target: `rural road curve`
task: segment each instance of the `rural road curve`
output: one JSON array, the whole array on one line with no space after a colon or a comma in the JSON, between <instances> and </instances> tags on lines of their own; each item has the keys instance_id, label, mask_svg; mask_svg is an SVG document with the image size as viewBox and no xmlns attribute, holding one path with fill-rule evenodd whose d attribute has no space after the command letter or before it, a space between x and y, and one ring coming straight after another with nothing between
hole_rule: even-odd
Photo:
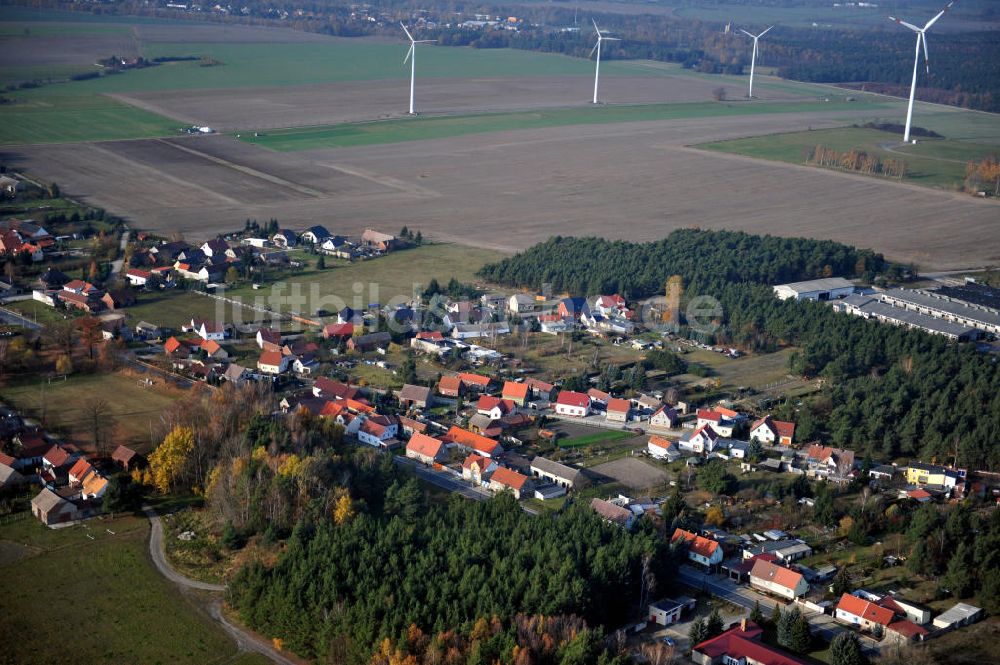
<instances>
[{"instance_id":1,"label":"rural road curve","mask_svg":"<svg viewBox=\"0 0 1000 665\"><path fill-rule=\"evenodd\" d=\"M120 245L119 250L123 258L115 259L112 263L112 274L115 275L119 274L123 268L125 251L126 251L130 237L130 230L126 229L122 234L120 241Z\"/></svg>"},{"instance_id":2,"label":"rural road curve","mask_svg":"<svg viewBox=\"0 0 1000 665\"><path fill-rule=\"evenodd\" d=\"M182 575L173 569L166 560L163 539L163 527L161 519L151 507L143 505L143 511L149 519L151 525L149 551L154 564L162 575L181 588L220 593L225 591L225 585L213 584L197 581ZM278 665L300 665L301 661L287 657L276 650L270 643L230 622L222 610L222 603L219 598L214 597L205 604L211 617L220 624L225 631L236 643L239 650L259 653Z\"/></svg>"}]
</instances>

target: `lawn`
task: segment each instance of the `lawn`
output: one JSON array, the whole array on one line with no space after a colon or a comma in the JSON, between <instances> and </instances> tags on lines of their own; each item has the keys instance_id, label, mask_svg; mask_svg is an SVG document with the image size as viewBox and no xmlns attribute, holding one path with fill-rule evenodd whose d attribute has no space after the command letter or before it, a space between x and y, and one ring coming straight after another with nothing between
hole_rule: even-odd
<instances>
[{"instance_id":1,"label":"lawn","mask_svg":"<svg viewBox=\"0 0 1000 665\"><path fill-rule=\"evenodd\" d=\"M266 315L262 312L256 312L196 293L177 289L158 293L140 293L137 304L126 309L132 323L144 320L179 332L182 325L194 318L223 321L227 323L237 323L241 324L265 321Z\"/></svg>"},{"instance_id":2,"label":"lawn","mask_svg":"<svg viewBox=\"0 0 1000 665\"><path fill-rule=\"evenodd\" d=\"M907 165L906 181L924 186L950 189L960 186L964 179L966 162L998 154L997 146L947 139L920 139L917 145L900 146L901 137L897 134L866 128L846 127L835 129L788 133L704 144L698 147L707 149L790 163L805 164L814 148L819 145L839 151L857 149L880 158L904 161Z\"/></svg>"},{"instance_id":3,"label":"lawn","mask_svg":"<svg viewBox=\"0 0 1000 665\"><path fill-rule=\"evenodd\" d=\"M129 516L114 520L94 519L81 525L51 531L30 517L0 526L0 543L21 545L25 555L17 561L0 563L0 571L5 579L14 580L0 597L0 634L18 637L6 643L3 661L23 664L67 662L67 639L71 639L73 662L158 663L223 663L236 656L236 647L221 630L214 628L183 596L152 567L147 554L149 526L147 520Z\"/></svg>"},{"instance_id":4,"label":"lawn","mask_svg":"<svg viewBox=\"0 0 1000 665\"><path fill-rule=\"evenodd\" d=\"M65 431L77 441L86 444L91 442L92 436L87 427L83 406L90 398L101 397L107 402L110 413L118 425L113 441L134 445L143 450L149 450L151 421L159 421L159 416L180 394L160 384L150 388L138 386L137 379L122 374L98 373L72 375L65 380L54 380L50 383L41 377L27 381L8 382L0 391L0 397L27 415L41 419L47 426Z\"/></svg>"},{"instance_id":5,"label":"lawn","mask_svg":"<svg viewBox=\"0 0 1000 665\"><path fill-rule=\"evenodd\" d=\"M556 440L557 445L562 448L578 448L603 443L613 443L636 436L633 432L621 430L611 430L609 429L596 432L592 434L578 436L565 439Z\"/></svg>"},{"instance_id":6,"label":"lawn","mask_svg":"<svg viewBox=\"0 0 1000 665\"><path fill-rule=\"evenodd\" d=\"M525 112L491 113L458 116L405 118L325 126L269 130L266 134L254 136L252 131L241 133L241 140L282 152L324 148L332 148L391 143L513 130L538 129L562 126L767 114L874 110L882 108L882 104L867 102L798 102L730 103L709 102L567 108Z\"/></svg>"},{"instance_id":7,"label":"lawn","mask_svg":"<svg viewBox=\"0 0 1000 665\"><path fill-rule=\"evenodd\" d=\"M309 267L281 278L278 282L260 290L253 290L250 284L227 290L226 297L239 297L246 304L270 305L273 311L296 311L311 314L320 308L334 313L346 305L361 311L370 303L387 304L393 297L399 302L411 300L415 289L422 291L434 277L444 286L453 277L464 283L475 281L475 272L484 264L500 259L503 255L495 251L443 243L435 243L391 253L379 258L351 263L329 259L325 270L316 270L314 258L306 259Z\"/></svg>"},{"instance_id":8,"label":"lawn","mask_svg":"<svg viewBox=\"0 0 1000 665\"><path fill-rule=\"evenodd\" d=\"M5 304L4 307L28 319L41 324L46 325L64 320L66 317L64 312L39 301L33 300L23 300Z\"/></svg>"}]
</instances>

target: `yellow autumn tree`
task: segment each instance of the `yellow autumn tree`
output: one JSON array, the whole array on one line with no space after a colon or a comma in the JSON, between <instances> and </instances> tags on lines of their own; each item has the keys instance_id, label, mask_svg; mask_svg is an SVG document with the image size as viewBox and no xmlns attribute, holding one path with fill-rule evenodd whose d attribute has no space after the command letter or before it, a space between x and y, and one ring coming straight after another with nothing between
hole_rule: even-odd
<instances>
[{"instance_id":1,"label":"yellow autumn tree","mask_svg":"<svg viewBox=\"0 0 1000 665\"><path fill-rule=\"evenodd\" d=\"M711 525L720 527L724 524L726 519L723 511L721 507L713 504L707 511L705 517L705 523Z\"/></svg>"},{"instance_id":2,"label":"yellow autumn tree","mask_svg":"<svg viewBox=\"0 0 1000 665\"><path fill-rule=\"evenodd\" d=\"M160 445L149 457L149 463L154 487L161 493L168 493L183 470L189 456L194 447L194 432L190 427L176 426L169 432Z\"/></svg>"},{"instance_id":3,"label":"yellow autumn tree","mask_svg":"<svg viewBox=\"0 0 1000 665\"><path fill-rule=\"evenodd\" d=\"M341 525L349 521L355 514L354 503L346 492L337 498L334 505L333 516L335 524Z\"/></svg>"},{"instance_id":4,"label":"yellow autumn tree","mask_svg":"<svg viewBox=\"0 0 1000 665\"><path fill-rule=\"evenodd\" d=\"M64 354L57 359L55 366L56 372L59 374L67 375L73 373L73 363L69 356Z\"/></svg>"}]
</instances>

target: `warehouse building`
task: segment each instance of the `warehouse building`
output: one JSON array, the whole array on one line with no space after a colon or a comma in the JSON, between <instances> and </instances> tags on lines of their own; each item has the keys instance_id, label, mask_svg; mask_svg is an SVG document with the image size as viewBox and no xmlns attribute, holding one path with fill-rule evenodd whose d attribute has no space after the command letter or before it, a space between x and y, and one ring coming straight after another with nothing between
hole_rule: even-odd
<instances>
[{"instance_id":1,"label":"warehouse building","mask_svg":"<svg viewBox=\"0 0 1000 665\"><path fill-rule=\"evenodd\" d=\"M779 285L773 287L774 292L777 297L783 300L794 298L798 300L828 301L845 297L854 293L855 287L850 281L842 278L825 278Z\"/></svg>"},{"instance_id":2,"label":"warehouse building","mask_svg":"<svg viewBox=\"0 0 1000 665\"><path fill-rule=\"evenodd\" d=\"M974 327L939 318L887 303L873 296L855 295L846 298L835 305L836 310L887 323L920 329L930 333L942 335L956 341L971 341L981 338L985 333Z\"/></svg>"},{"instance_id":3,"label":"warehouse building","mask_svg":"<svg viewBox=\"0 0 1000 665\"><path fill-rule=\"evenodd\" d=\"M974 304L943 295L935 291L924 290L892 289L881 294L881 299L888 304L969 327L975 328L996 335L1000 335L1000 313L990 307Z\"/></svg>"}]
</instances>

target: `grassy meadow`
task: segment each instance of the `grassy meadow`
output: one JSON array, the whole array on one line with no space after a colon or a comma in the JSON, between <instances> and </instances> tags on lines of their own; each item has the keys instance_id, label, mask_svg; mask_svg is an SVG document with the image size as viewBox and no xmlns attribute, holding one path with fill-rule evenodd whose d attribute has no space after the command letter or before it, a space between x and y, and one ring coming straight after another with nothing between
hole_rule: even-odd
<instances>
[{"instance_id":1,"label":"grassy meadow","mask_svg":"<svg viewBox=\"0 0 1000 665\"><path fill-rule=\"evenodd\" d=\"M880 158L900 160L907 164L908 170L904 180L913 184L949 189L960 187L965 175L966 163L970 160L979 160L998 153L997 146L945 139L918 139L917 145L899 145L901 137L896 134L873 129L850 127L772 135L705 144L700 147L710 150L744 155L769 160L800 164L807 163L812 150L819 145L839 151L857 149Z\"/></svg>"},{"instance_id":2,"label":"grassy meadow","mask_svg":"<svg viewBox=\"0 0 1000 665\"><path fill-rule=\"evenodd\" d=\"M30 516L0 524L0 573L11 582L0 597L0 634L9 635L1 661L22 664L65 662L71 657L74 662L206 664L231 662L237 655L236 646L154 569L147 556L149 525L146 519L129 516L113 520L93 519L85 524L52 531ZM257 663L259 659L238 662Z\"/></svg>"},{"instance_id":3,"label":"grassy meadow","mask_svg":"<svg viewBox=\"0 0 1000 665\"><path fill-rule=\"evenodd\" d=\"M370 122L272 130L256 137L249 133L242 135L241 139L280 152L323 148L333 148L390 143L505 131L589 124L599 124L786 113L878 110L881 104L866 102L781 102L748 104L740 102L707 102L654 105L633 105L569 108L535 111L457 116L404 118Z\"/></svg>"}]
</instances>

